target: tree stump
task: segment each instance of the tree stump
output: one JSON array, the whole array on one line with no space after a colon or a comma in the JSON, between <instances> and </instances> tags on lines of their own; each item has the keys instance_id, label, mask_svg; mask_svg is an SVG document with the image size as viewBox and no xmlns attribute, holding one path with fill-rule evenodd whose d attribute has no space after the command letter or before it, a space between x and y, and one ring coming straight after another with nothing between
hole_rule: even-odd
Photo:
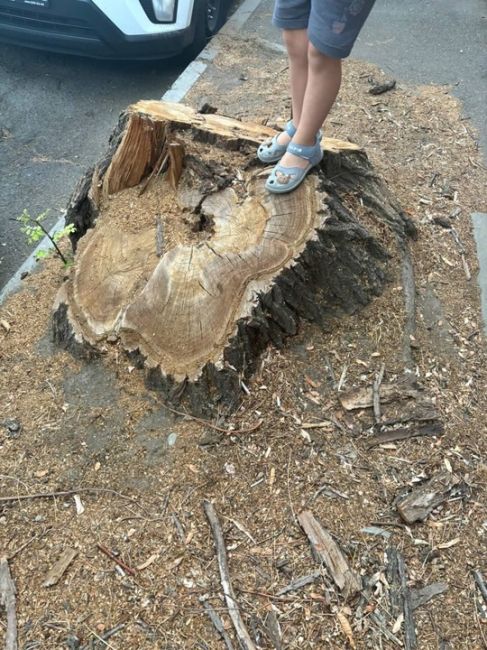
<instances>
[{"instance_id":1,"label":"tree stump","mask_svg":"<svg viewBox=\"0 0 487 650\"><path fill-rule=\"evenodd\" d=\"M257 145L276 131L258 124L247 124L215 114L200 114L184 105L142 101L128 109L112 135L106 157L86 173L73 194L68 207L67 222L74 224L75 262L57 297L54 314L54 338L65 347L90 356L105 352L111 346L120 345L140 367L146 367L148 387L161 390L171 403L183 401L191 412L208 415L216 408L235 409L241 398L241 382L249 379L256 369L261 352L270 344L279 346L298 331L300 318L329 327L334 317L355 312L381 292L388 277L387 262L415 229L370 165L365 152L351 143L324 138L324 162L294 193L278 196L267 193L263 186L269 169L263 169L254 155Z\"/></svg>"}]
</instances>

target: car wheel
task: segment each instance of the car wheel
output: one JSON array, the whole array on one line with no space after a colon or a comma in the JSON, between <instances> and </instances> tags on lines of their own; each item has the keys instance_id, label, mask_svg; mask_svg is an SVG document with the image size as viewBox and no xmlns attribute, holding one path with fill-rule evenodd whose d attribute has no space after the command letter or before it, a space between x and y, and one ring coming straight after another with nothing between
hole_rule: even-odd
<instances>
[{"instance_id":1,"label":"car wheel","mask_svg":"<svg viewBox=\"0 0 487 650\"><path fill-rule=\"evenodd\" d=\"M229 0L196 0L194 8L194 18L196 29L193 42L187 49L185 54L189 61L196 57L205 46L209 38L215 35L225 22L227 17L229 4Z\"/></svg>"},{"instance_id":2,"label":"car wheel","mask_svg":"<svg viewBox=\"0 0 487 650\"><path fill-rule=\"evenodd\" d=\"M228 10L228 2L225 0L205 0L206 4L206 32L208 37L211 37L216 34L226 21Z\"/></svg>"}]
</instances>

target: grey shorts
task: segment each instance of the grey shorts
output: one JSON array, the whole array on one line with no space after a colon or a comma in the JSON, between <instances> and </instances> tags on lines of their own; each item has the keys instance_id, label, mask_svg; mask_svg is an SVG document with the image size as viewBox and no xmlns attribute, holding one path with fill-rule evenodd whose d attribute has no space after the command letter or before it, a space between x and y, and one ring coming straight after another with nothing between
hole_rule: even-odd
<instances>
[{"instance_id":1,"label":"grey shorts","mask_svg":"<svg viewBox=\"0 0 487 650\"><path fill-rule=\"evenodd\" d=\"M273 24L279 28L288 30L299 29L307 29L310 42L321 52L333 58L344 58L349 55L360 31L374 4L375 0L276 0L273 18Z\"/></svg>"}]
</instances>

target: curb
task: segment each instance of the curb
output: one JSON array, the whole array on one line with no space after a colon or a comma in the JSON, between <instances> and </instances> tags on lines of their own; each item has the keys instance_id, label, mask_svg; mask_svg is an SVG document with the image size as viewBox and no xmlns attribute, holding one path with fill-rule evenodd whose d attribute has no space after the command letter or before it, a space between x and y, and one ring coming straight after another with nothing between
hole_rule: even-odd
<instances>
[{"instance_id":1,"label":"curb","mask_svg":"<svg viewBox=\"0 0 487 650\"><path fill-rule=\"evenodd\" d=\"M198 81L207 68L209 63L215 58L217 51L211 41L200 53L197 58L187 66L161 98L161 100L179 103ZM36 255L40 250L51 250L52 244L46 236L32 252L9 280L0 292L0 306L13 293L21 288L22 276L34 270L37 264ZM220 33L241 29L259 5L262 0L245 0L230 17ZM56 223L50 231L51 236L64 227L65 214Z\"/></svg>"}]
</instances>

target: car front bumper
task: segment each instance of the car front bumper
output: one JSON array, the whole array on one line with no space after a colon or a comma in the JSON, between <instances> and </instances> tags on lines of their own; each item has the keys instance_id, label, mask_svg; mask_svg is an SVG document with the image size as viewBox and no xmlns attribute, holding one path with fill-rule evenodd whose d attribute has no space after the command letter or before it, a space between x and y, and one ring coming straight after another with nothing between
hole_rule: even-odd
<instances>
[{"instance_id":1,"label":"car front bumper","mask_svg":"<svg viewBox=\"0 0 487 650\"><path fill-rule=\"evenodd\" d=\"M90 0L51 0L48 7L38 7L5 0L0 0L0 42L31 47L56 52L101 58L122 59L157 59L179 55L193 40L195 28L193 23L184 29L139 35L126 35Z\"/></svg>"}]
</instances>

